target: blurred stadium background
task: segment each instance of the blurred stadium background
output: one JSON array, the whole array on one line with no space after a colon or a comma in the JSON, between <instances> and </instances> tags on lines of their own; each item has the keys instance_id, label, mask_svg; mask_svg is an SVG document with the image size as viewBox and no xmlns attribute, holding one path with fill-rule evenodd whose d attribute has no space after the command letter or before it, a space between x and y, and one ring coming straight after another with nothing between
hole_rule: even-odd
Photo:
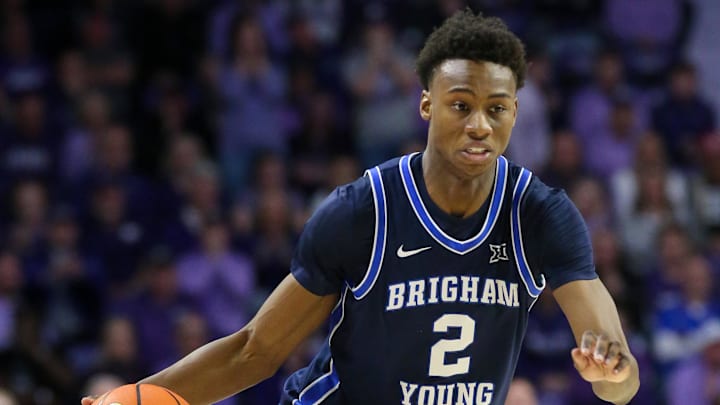
<instances>
[{"instance_id":1,"label":"blurred stadium background","mask_svg":"<svg viewBox=\"0 0 720 405\"><path fill-rule=\"evenodd\" d=\"M396 154L422 149L426 128L416 112L420 88L413 70L414 57L426 35L447 15L466 5L503 19L526 43L530 65L527 86L519 92L520 113L507 156L535 171L548 184L566 189L586 220L592 235L597 271L619 305L631 346L642 366L642 389L633 404L719 404L720 398L720 133L716 130L720 104L720 2L714 0L224 0L0 0L0 404L79 404L79 396L143 377L167 365L203 343L241 327L288 269L297 235L318 202L337 185L354 179L364 168ZM600 403L572 369L568 352L574 342L567 324L551 297L544 295L532 314L517 375L532 383L536 398L521 404L574 405ZM324 335L324 330L304 344L273 378L230 400L226 404L276 404L284 375L304 365Z\"/></svg>"}]
</instances>

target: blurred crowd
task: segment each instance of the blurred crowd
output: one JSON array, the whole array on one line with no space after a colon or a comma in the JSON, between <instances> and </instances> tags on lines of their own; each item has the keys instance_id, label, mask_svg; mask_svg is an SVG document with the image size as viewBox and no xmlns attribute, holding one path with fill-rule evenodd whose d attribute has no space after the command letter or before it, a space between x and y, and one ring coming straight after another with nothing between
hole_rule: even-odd
<instances>
[{"instance_id":1,"label":"blurred crowd","mask_svg":"<svg viewBox=\"0 0 720 405\"><path fill-rule=\"evenodd\" d=\"M0 404L78 404L81 394L100 392L159 370L204 343L242 327L288 270L295 242L309 214L332 189L361 175L364 168L400 154L424 149L426 128L417 111L421 89L414 71L414 58L428 33L446 17L465 5L502 18L525 42L530 63L527 84L519 93L519 116L506 156L534 171L546 184L565 189L584 217L591 233L597 271L617 303L630 345L641 366L642 389L633 404L720 404L720 80L719 1L707 0L0 0ZM508 404L573 405L600 403L572 368L569 352L575 343L566 321L550 294L545 292L532 312L525 345ZM228 404L275 404L284 376L305 364L325 336L324 330L304 343L273 378L224 402Z\"/></svg>"}]
</instances>

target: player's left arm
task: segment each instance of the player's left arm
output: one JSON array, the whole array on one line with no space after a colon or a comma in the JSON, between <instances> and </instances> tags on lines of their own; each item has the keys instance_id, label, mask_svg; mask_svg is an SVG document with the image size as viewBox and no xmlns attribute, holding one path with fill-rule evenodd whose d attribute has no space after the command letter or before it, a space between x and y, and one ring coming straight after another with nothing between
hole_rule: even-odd
<instances>
[{"instance_id":1,"label":"player's left arm","mask_svg":"<svg viewBox=\"0 0 720 405\"><path fill-rule=\"evenodd\" d=\"M623 331L615 303L607 290L598 278L591 280L578 280L567 283L554 290L553 294L569 322L578 346L571 351L572 360L581 377L592 384L593 390L600 399L617 404L627 404L635 395L639 388L639 370L637 362L631 353Z\"/></svg>"},{"instance_id":2,"label":"player's left arm","mask_svg":"<svg viewBox=\"0 0 720 405\"><path fill-rule=\"evenodd\" d=\"M536 259L556 299L568 320L577 343L571 354L575 366L582 377L592 383L595 394L604 400L617 404L627 404L639 389L639 374L637 362L631 353L622 329L615 303L595 271L589 232L580 213L564 192L554 189L549 192L537 186L538 192L528 194L525 203L525 217L534 237L525 239L532 251L542 253Z\"/></svg>"}]
</instances>

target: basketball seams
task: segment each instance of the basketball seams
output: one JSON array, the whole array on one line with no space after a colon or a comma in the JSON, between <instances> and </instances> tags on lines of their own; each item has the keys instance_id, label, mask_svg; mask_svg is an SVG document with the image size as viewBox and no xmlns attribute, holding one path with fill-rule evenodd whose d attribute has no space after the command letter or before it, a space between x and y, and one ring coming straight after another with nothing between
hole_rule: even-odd
<instances>
[{"instance_id":1,"label":"basketball seams","mask_svg":"<svg viewBox=\"0 0 720 405\"><path fill-rule=\"evenodd\" d=\"M136 401L137 405L142 405L141 390L141 385L143 384L138 383L136 385L135 383L136 393Z\"/></svg>"},{"instance_id":2,"label":"basketball seams","mask_svg":"<svg viewBox=\"0 0 720 405\"><path fill-rule=\"evenodd\" d=\"M128 384L113 388L98 398L96 405L142 405L144 400L145 404L150 405L188 405L188 402L178 394L165 387L147 383L137 383L133 384Z\"/></svg>"},{"instance_id":3,"label":"basketball seams","mask_svg":"<svg viewBox=\"0 0 720 405\"><path fill-rule=\"evenodd\" d=\"M181 403L175 394L171 391L164 387L162 387L175 401L177 405L181 405Z\"/></svg>"}]
</instances>

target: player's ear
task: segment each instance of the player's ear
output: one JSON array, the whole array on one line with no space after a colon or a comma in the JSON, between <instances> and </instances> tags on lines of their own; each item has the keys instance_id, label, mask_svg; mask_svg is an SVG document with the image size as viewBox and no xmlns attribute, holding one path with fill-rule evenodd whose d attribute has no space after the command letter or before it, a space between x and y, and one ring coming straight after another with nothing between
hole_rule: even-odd
<instances>
[{"instance_id":1,"label":"player's ear","mask_svg":"<svg viewBox=\"0 0 720 405\"><path fill-rule=\"evenodd\" d=\"M518 99L519 98L515 97L514 102L513 120L512 125L514 128L516 120L518 112Z\"/></svg>"},{"instance_id":2,"label":"player's ear","mask_svg":"<svg viewBox=\"0 0 720 405\"><path fill-rule=\"evenodd\" d=\"M428 90L422 90L421 98L419 106L419 110L421 118L426 121L429 121L431 117L431 105L430 94Z\"/></svg>"}]
</instances>

